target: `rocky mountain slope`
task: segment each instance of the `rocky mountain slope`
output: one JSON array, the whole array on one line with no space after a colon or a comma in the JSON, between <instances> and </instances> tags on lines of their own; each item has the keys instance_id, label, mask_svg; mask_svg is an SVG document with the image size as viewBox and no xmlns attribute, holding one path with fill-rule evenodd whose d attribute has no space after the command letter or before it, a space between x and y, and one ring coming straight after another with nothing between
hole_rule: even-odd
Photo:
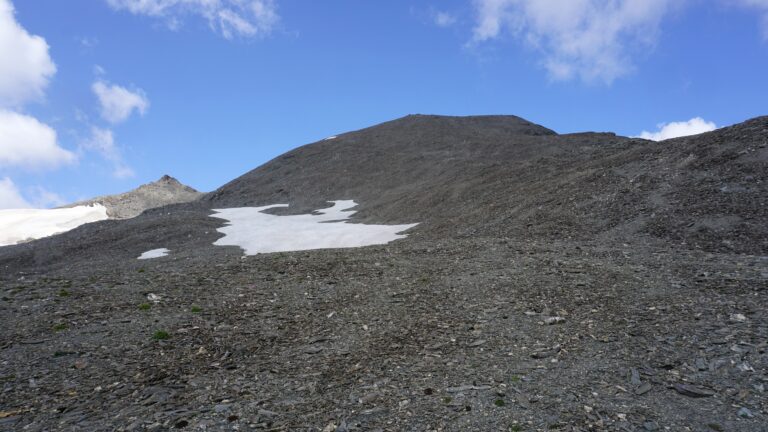
<instances>
[{"instance_id":1,"label":"rocky mountain slope","mask_svg":"<svg viewBox=\"0 0 768 432\"><path fill-rule=\"evenodd\" d=\"M64 207L72 207L97 204L101 204L107 208L107 214L110 219L126 219L135 217L148 209L160 207L171 204L182 203L198 200L203 194L188 186L184 185L171 176L165 175L156 181L142 185L135 189L125 193L98 197L89 200L71 204Z\"/></svg>"},{"instance_id":2,"label":"rocky mountain slope","mask_svg":"<svg viewBox=\"0 0 768 432\"><path fill-rule=\"evenodd\" d=\"M763 431L768 413L768 214L768 116L705 134L656 143L599 132L562 135L514 116L445 117L418 114L294 149L194 201L148 210L136 218L88 224L64 234L0 250L0 318L5 323L0 344L0 430L163 430L167 429L352 431L363 430ZM301 213L329 206L328 200L355 200L359 205L351 221L382 224L417 224L406 238L386 245L244 256L238 247L214 245L224 221L210 216L215 208L291 204L273 213ZM139 254L158 247L171 250L167 257L139 261Z\"/></svg>"},{"instance_id":3,"label":"rocky mountain slope","mask_svg":"<svg viewBox=\"0 0 768 432\"><path fill-rule=\"evenodd\" d=\"M711 251L726 250L754 253L768 252L768 208L765 165L768 154L768 117L698 136L682 138L659 143L595 133L561 135L518 118L505 116L456 118L432 116L411 116L395 121L296 149L242 176L204 197L213 206L292 202L298 212L321 206L328 199L354 198L364 203L360 218L385 222L425 221L420 231L434 239L449 236L531 236L547 238L590 238L601 235L613 238L640 235Z\"/></svg>"}]
</instances>

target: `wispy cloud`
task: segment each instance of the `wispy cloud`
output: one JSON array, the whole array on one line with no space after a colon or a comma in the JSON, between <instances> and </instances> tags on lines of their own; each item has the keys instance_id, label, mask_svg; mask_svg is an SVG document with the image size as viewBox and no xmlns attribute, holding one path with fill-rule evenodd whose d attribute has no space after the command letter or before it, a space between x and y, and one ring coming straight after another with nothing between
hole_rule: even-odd
<instances>
[{"instance_id":1,"label":"wispy cloud","mask_svg":"<svg viewBox=\"0 0 768 432\"><path fill-rule=\"evenodd\" d=\"M450 27L457 23L457 17L454 15L447 12L441 11L436 11L433 15L433 20L435 24L439 27L445 28Z\"/></svg>"},{"instance_id":2,"label":"wispy cloud","mask_svg":"<svg viewBox=\"0 0 768 432\"><path fill-rule=\"evenodd\" d=\"M763 38L768 42L768 0L727 0L743 7L755 9L761 14L761 29Z\"/></svg>"},{"instance_id":3,"label":"wispy cloud","mask_svg":"<svg viewBox=\"0 0 768 432\"><path fill-rule=\"evenodd\" d=\"M67 204L67 201L61 196L40 186L34 186L27 189L28 195L33 207L38 208L45 208L58 207Z\"/></svg>"},{"instance_id":4,"label":"wispy cloud","mask_svg":"<svg viewBox=\"0 0 768 432\"><path fill-rule=\"evenodd\" d=\"M112 164L112 173L115 178L127 178L135 175L134 171L125 162L120 148L116 145L113 132L112 130L92 126L89 136L81 142L81 147L86 150L93 151L101 155L104 159Z\"/></svg>"},{"instance_id":5,"label":"wispy cloud","mask_svg":"<svg viewBox=\"0 0 768 432\"><path fill-rule=\"evenodd\" d=\"M129 90L121 86L109 84L103 81L96 81L92 86L92 90L99 100L101 116L105 120L113 124L121 123L128 119L134 111L143 116L149 107L150 103L144 91L140 89Z\"/></svg>"},{"instance_id":6,"label":"wispy cloud","mask_svg":"<svg viewBox=\"0 0 768 432\"><path fill-rule=\"evenodd\" d=\"M105 0L114 10L124 10L137 15L145 15L164 19L171 30L179 28L185 16L193 15L203 17L212 29L228 39L236 37L251 37L264 36L271 33L280 20L275 2L271 0Z\"/></svg>"},{"instance_id":7,"label":"wispy cloud","mask_svg":"<svg viewBox=\"0 0 768 432\"><path fill-rule=\"evenodd\" d=\"M569 80L578 78L586 82L603 82L609 84L633 70L633 56L652 48L656 40L660 23L674 2L670 0L585 0L571 1L547 0L475 0L476 22L473 33L473 43L480 43L498 38L507 33L539 52L543 57L541 62L552 80Z\"/></svg>"},{"instance_id":8,"label":"wispy cloud","mask_svg":"<svg viewBox=\"0 0 768 432\"><path fill-rule=\"evenodd\" d=\"M644 131L637 137L655 141L660 141L685 136L694 135L711 131L717 129L716 123L706 121L700 117L696 117L686 121L664 123L657 125L658 130L654 132Z\"/></svg>"},{"instance_id":9,"label":"wispy cloud","mask_svg":"<svg viewBox=\"0 0 768 432\"><path fill-rule=\"evenodd\" d=\"M8 177L0 178L0 209L10 209L29 208L33 206L28 201L24 199L14 182Z\"/></svg>"}]
</instances>

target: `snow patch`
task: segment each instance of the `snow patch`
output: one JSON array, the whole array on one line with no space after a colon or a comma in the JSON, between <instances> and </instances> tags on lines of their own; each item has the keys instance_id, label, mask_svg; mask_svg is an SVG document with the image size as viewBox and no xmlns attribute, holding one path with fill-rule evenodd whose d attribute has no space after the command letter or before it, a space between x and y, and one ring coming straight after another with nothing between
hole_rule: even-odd
<instances>
[{"instance_id":1,"label":"snow patch","mask_svg":"<svg viewBox=\"0 0 768 432\"><path fill-rule=\"evenodd\" d=\"M163 257L168 255L170 250L166 248L160 248L156 249L150 250L141 254L138 258L140 260L150 259Z\"/></svg>"},{"instance_id":2,"label":"snow patch","mask_svg":"<svg viewBox=\"0 0 768 432\"><path fill-rule=\"evenodd\" d=\"M70 208L48 209L14 209L0 210L0 246L10 245L41 238L65 232L87 223L108 219L106 208L99 204L91 206L78 206Z\"/></svg>"},{"instance_id":3,"label":"snow patch","mask_svg":"<svg viewBox=\"0 0 768 432\"><path fill-rule=\"evenodd\" d=\"M331 136L324 139L325 140L332 140L337 138L337 136L333 135L335 136Z\"/></svg>"},{"instance_id":4,"label":"snow patch","mask_svg":"<svg viewBox=\"0 0 768 432\"><path fill-rule=\"evenodd\" d=\"M262 253L281 252L333 248L347 248L381 244L385 244L408 236L400 233L419 224L391 225L370 225L345 222L355 212L348 210L358 205L352 200L331 201L334 205L329 208L316 211L311 214L280 216L263 213L266 210L279 207L288 207L287 203L258 207L252 207L217 209L212 217L228 220L227 224L217 230L226 235L212 244L221 246L240 246L246 255Z\"/></svg>"}]
</instances>

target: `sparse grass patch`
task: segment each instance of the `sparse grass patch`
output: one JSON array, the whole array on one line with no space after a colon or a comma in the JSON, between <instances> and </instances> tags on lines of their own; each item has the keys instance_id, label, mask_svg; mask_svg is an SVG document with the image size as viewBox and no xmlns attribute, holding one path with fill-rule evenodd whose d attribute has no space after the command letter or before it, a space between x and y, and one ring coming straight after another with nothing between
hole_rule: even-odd
<instances>
[{"instance_id":1,"label":"sparse grass patch","mask_svg":"<svg viewBox=\"0 0 768 432\"><path fill-rule=\"evenodd\" d=\"M151 308L151 304L147 303L143 303L138 306L140 310L145 311L152 309Z\"/></svg>"},{"instance_id":2,"label":"sparse grass patch","mask_svg":"<svg viewBox=\"0 0 768 432\"><path fill-rule=\"evenodd\" d=\"M60 331L66 330L68 327L66 323L58 323L53 326L53 330L57 332Z\"/></svg>"},{"instance_id":3,"label":"sparse grass patch","mask_svg":"<svg viewBox=\"0 0 768 432\"><path fill-rule=\"evenodd\" d=\"M513 424L515 425L510 426L510 432L521 432L523 427L518 424Z\"/></svg>"},{"instance_id":4,"label":"sparse grass patch","mask_svg":"<svg viewBox=\"0 0 768 432\"><path fill-rule=\"evenodd\" d=\"M138 271L140 273L146 272L144 271L146 270L142 267L143 268L139 268Z\"/></svg>"},{"instance_id":5,"label":"sparse grass patch","mask_svg":"<svg viewBox=\"0 0 768 432\"><path fill-rule=\"evenodd\" d=\"M159 330L154 333L154 334L152 338L155 340L166 340L170 338L170 334L165 331Z\"/></svg>"},{"instance_id":6,"label":"sparse grass patch","mask_svg":"<svg viewBox=\"0 0 768 432\"><path fill-rule=\"evenodd\" d=\"M58 292L58 296L61 297L67 297L71 295L71 294L68 290L64 289L60 289Z\"/></svg>"},{"instance_id":7,"label":"sparse grass patch","mask_svg":"<svg viewBox=\"0 0 768 432\"><path fill-rule=\"evenodd\" d=\"M451 397L447 397L447 396L442 398L443 403L447 404L451 403L452 399Z\"/></svg>"},{"instance_id":8,"label":"sparse grass patch","mask_svg":"<svg viewBox=\"0 0 768 432\"><path fill-rule=\"evenodd\" d=\"M498 407L502 407L505 406L505 401L502 399L497 399L494 401L494 405Z\"/></svg>"},{"instance_id":9,"label":"sparse grass patch","mask_svg":"<svg viewBox=\"0 0 768 432\"><path fill-rule=\"evenodd\" d=\"M521 377L517 375L512 375L511 377L511 381L515 383L519 382L521 381Z\"/></svg>"},{"instance_id":10,"label":"sparse grass patch","mask_svg":"<svg viewBox=\"0 0 768 432\"><path fill-rule=\"evenodd\" d=\"M198 313L202 312L202 308L198 306L192 306L191 308L191 312L194 313Z\"/></svg>"}]
</instances>

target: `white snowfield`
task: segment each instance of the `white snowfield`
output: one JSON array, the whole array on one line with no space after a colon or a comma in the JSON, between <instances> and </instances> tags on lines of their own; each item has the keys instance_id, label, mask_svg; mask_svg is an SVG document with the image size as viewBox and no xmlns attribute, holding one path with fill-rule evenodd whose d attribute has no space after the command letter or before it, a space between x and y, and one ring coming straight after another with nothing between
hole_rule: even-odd
<instances>
[{"instance_id":1,"label":"white snowfield","mask_svg":"<svg viewBox=\"0 0 768 432\"><path fill-rule=\"evenodd\" d=\"M349 248L388 243L408 236L400 233L419 224L393 225L370 225L345 222L355 212L348 210L358 205L352 200L332 201L333 207L316 211L311 214L280 216L263 213L264 210L279 207L288 207L287 203L258 207L215 209L216 214L211 216L229 221L229 224L217 230L226 235L218 240L213 245L241 247L247 256L262 253L281 252L333 248Z\"/></svg>"},{"instance_id":2,"label":"white snowfield","mask_svg":"<svg viewBox=\"0 0 768 432\"><path fill-rule=\"evenodd\" d=\"M155 249L147 251L141 254L138 258L140 260L150 259L163 257L168 255L170 250L166 248L158 248L160 249Z\"/></svg>"},{"instance_id":3,"label":"white snowfield","mask_svg":"<svg viewBox=\"0 0 768 432\"><path fill-rule=\"evenodd\" d=\"M108 219L107 210L104 206L98 204L91 206L79 206L70 208L50 209L12 209L0 210L0 246L11 245L60 233L65 232L87 223Z\"/></svg>"}]
</instances>

